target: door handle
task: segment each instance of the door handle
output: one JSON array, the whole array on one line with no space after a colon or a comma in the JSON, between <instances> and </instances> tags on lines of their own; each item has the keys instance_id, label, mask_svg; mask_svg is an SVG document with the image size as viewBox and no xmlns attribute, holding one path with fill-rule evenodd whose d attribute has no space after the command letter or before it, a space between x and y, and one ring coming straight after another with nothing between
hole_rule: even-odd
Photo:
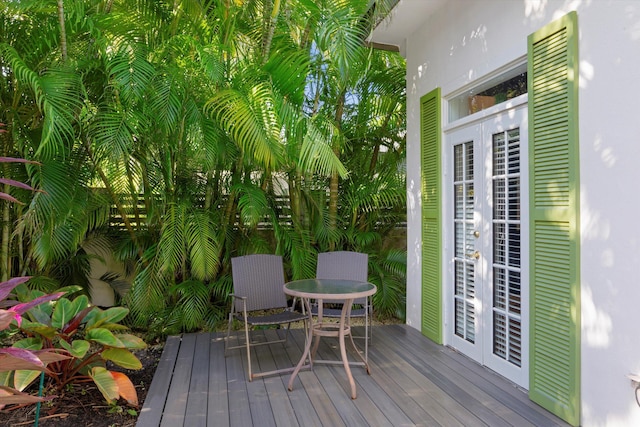
<instances>
[{"instance_id":1,"label":"door handle","mask_svg":"<svg viewBox=\"0 0 640 427\"><path fill-rule=\"evenodd\" d=\"M477 260L478 259L480 258L480 255L479 251L475 251L472 253L468 253L465 255L469 258L472 258Z\"/></svg>"}]
</instances>

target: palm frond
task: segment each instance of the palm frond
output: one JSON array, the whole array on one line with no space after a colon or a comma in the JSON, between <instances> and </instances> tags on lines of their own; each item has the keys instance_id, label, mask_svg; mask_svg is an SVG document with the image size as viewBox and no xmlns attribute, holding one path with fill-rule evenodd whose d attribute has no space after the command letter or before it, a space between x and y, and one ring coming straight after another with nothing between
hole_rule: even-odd
<instances>
[{"instance_id":1,"label":"palm frond","mask_svg":"<svg viewBox=\"0 0 640 427\"><path fill-rule=\"evenodd\" d=\"M254 227L258 225L259 222L263 220L268 212L269 206L267 198L264 192L258 187L241 183L233 186L232 189L233 193L238 194L238 207L242 223L250 227Z\"/></svg>"},{"instance_id":2,"label":"palm frond","mask_svg":"<svg viewBox=\"0 0 640 427\"><path fill-rule=\"evenodd\" d=\"M184 206L173 204L169 204L163 219L163 226L158 244L157 261L160 265L160 269L164 274L171 275L178 270L185 260L185 254L184 249L187 243L185 234L186 228L186 214Z\"/></svg>"},{"instance_id":3,"label":"palm frond","mask_svg":"<svg viewBox=\"0 0 640 427\"><path fill-rule=\"evenodd\" d=\"M316 173L325 176L329 176L333 173L338 173L343 179L348 175L348 171L339 159L335 154L331 145L331 141L335 134L340 132L327 121L323 122L319 118L308 123L307 130L300 151L300 159L299 166L301 170L306 173Z\"/></svg>"},{"instance_id":4,"label":"palm frond","mask_svg":"<svg viewBox=\"0 0 640 427\"><path fill-rule=\"evenodd\" d=\"M148 326L150 319L154 319L167 305L168 301L166 294L169 284L164 275L160 273L156 263L150 263L149 266L141 270L136 275L131 288L127 294L125 300L127 304L131 309L130 313L132 321L135 326L142 327Z\"/></svg>"},{"instance_id":5,"label":"palm frond","mask_svg":"<svg viewBox=\"0 0 640 427\"><path fill-rule=\"evenodd\" d=\"M283 156L283 148L278 139L280 130L278 123L278 118L274 116L272 94L266 85L258 85L251 90L249 96L232 89L223 90L219 92L207 102L206 107L213 115L222 128L231 136L242 151L248 154L258 163L269 169L275 169L282 160Z\"/></svg>"},{"instance_id":6,"label":"palm frond","mask_svg":"<svg viewBox=\"0 0 640 427\"><path fill-rule=\"evenodd\" d=\"M105 106L98 111L89 127L89 135L94 144L95 161L99 163L105 159L121 159L128 156L132 149L134 131L131 122L131 117L124 111L118 111L109 106Z\"/></svg>"},{"instance_id":7,"label":"palm frond","mask_svg":"<svg viewBox=\"0 0 640 427\"><path fill-rule=\"evenodd\" d=\"M181 329L189 331L202 327L206 315L209 307L210 291L208 287L202 282L195 280L188 280L173 286L169 290L170 293L178 296L178 302L175 308L181 312L180 318Z\"/></svg>"},{"instance_id":8,"label":"palm frond","mask_svg":"<svg viewBox=\"0 0 640 427\"><path fill-rule=\"evenodd\" d=\"M156 72L154 66L144 58L141 54L134 51L131 46L124 46L121 50L116 53L110 60L107 65L108 70L112 75L117 86L125 103L135 102L142 99L144 94L149 88Z\"/></svg>"},{"instance_id":9,"label":"palm frond","mask_svg":"<svg viewBox=\"0 0 640 427\"><path fill-rule=\"evenodd\" d=\"M188 243L191 271L194 278L201 281L211 280L218 268L219 261L217 255L219 252L219 238L215 229L215 225L211 220L211 216L204 212L197 211L189 215L186 231L186 239Z\"/></svg>"}]
</instances>

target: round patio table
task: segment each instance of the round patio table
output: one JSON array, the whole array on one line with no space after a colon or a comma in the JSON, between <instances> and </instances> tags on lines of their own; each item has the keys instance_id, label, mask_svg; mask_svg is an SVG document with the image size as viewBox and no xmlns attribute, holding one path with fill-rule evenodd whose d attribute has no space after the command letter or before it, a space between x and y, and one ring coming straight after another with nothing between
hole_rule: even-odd
<instances>
[{"instance_id":1,"label":"round patio table","mask_svg":"<svg viewBox=\"0 0 640 427\"><path fill-rule=\"evenodd\" d=\"M301 299L309 316L309 329L304 351L301 358L291 376L288 385L289 392L293 390L293 383L300 369L307 366L312 368L320 337L338 337L341 356L341 361L322 360L316 360L317 363L343 364L348 379L351 387L351 398L355 400L357 396L355 382L351 373L350 365L345 346L345 336L349 336L351 344L356 353L363 362L353 363L364 367L369 375L370 373L368 362L357 349L351 334L350 315L353 299L368 297L374 294L377 290L376 286L372 283L349 280L327 279L304 279L285 283L284 292L288 295ZM323 321L322 312L323 300L338 301L343 303L340 319L339 323ZM317 300L318 306L317 320L314 324L310 303L312 299ZM305 365L306 358L309 357L309 364Z\"/></svg>"}]
</instances>

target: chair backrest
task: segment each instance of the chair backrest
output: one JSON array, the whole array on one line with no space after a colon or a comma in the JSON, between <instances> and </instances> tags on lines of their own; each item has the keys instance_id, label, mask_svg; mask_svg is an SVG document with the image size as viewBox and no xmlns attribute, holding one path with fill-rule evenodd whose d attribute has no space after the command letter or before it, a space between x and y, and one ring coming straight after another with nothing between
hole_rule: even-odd
<instances>
[{"instance_id":1,"label":"chair backrest","mask_svg":"<svg viewBox=\"0 0 640 427\"><path fill-rule=\"evenodd\" d=\"M319 253L317 259L316 278L323 279L332 279L355 280L364 282L368 281L368 254L349 251L336 251L330 252ZM364 304L365 298L354 300L355 304Z\"/></svg>"},{"instance_id":2,"label":"chair backrest","mask_svg":"<svg viewBox=\"0 0 640 427\"><path fill-rule=\"evenodd\" d=\"M248 311L259 310L264 310L287 307L287 300L283 290L284 283L284 274L282 257L277 255L263 254L255 254L232 258L232 272L234 291L235 295L247 297L246 303ZM242 303L236 299L236 310L242 310Z\"/></svg>"}]
</instances>

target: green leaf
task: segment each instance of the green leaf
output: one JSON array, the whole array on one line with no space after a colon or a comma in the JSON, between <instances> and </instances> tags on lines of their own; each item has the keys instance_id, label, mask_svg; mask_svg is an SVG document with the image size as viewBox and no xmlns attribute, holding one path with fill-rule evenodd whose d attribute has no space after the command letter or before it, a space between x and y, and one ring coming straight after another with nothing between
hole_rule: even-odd
<instances>
[{"instance_id":1,"label":"green leaf","mask_svg":"<svg viewBox=\"0 0 640 427\"><path fill-rule=\"evenodd\" d=\"M117 338L108 330L103 328L95 328L90 330L86 333L85 338L90 341L93 341L97 343L111 347L124 348L124 344Z\"/></svg>"},{"instance_id":2,"label":"green leaf","mask_svg":"<svg viewBox=\"0 0 640 427\"><path fill-rule=\"evenodd\" d=\"M74 299L72 306L72 314L71 319L84 309L90 305L89 300L87 296L85 295L81 295Z\"/></svg>"},{"instance_id":3,"label":"green leaf","mask_svg":"<svg viewBox=\"0 0 640 427\"><path fill-rule=\"evenodd\" d=\"M109 404L115 401L119 398L118 386L111 374L106 368L102 367L94 367L89 373L89 375L93 380L100 391Z\"/></svg>"},{"instance_id":4,"label":"green leaf","mask_svg":"<svg viewBox=\"0 0 640 427\"><path fill-rule=\"evenodd\" d=\"M112 307L106 310L95 309L87 315L86 320L87 318L86 328L90 329L98 327L105 327L105 323L116 323L123 319L129 313L129 309L122 307Z\"/></svg>"},{"instance_id":5,"label":"green leaf","mask_svg":"<svg viewBox=\"0 0 640 427\"><path fill-rule=\"evenodd\" d=\"M40 337L31 337L30 338L26 338L18 341L13 344L13 347L17 348L21 348L29 350L38 350L42 349L43 343Z\"/></svg>"},{"instance_id":6,"label":"green leaf","mask_svg":"<svg viewBox=\"0 0 640 427\"><path fill-rule=\"evenodd\" d=\"M74 357L81 359L85 356L90 347L90 343L85 340L75 340L70 344L64 340L60 340L60 345L66 350Z\"/></svg>"},{"instance_id":7,"label":"green leaf","mask_svg":"<svg viewBox=\"0 0 640 427\"><path fill-rule=\"evenodd\" d=\"M37 322L44 324L49 324L51 321L52 306L49 304L42 304L42 305L32 308L28 313L31 318ZM24 328L24 324L25 320L23 318L23 323L22 327Z\"/></svg>"},{"instance_id":8,"label":"green leaf","mask_svg":"<svg viewBox=\"0 0 640 427\"><path fill-rule=\"evenodd\" d=\"M55 328L62 329L66 324L73 316L73 303L66 298L62 298L57 301L51 320L51 325Z\"/></svg>"},{"instance_id":9,"label":"green leaf","mask_svg":"<svg viewBox=\"0 0 640 427\"><path fill-rule=\"evenodd\" d=\"M20 328L24 331L32 333L37 334L44 337L49 339L53 339L57 334L57 330L49 326L45 325L41 323L24 321L23 322Z\"/></svg>"},{"instance_id":10,"label":"green leaf","mask_svg":"<svg viewBox=\"0 0 640 427\"><path fill-rule=\"evenodd\" d=\"M123 344L125 348L130 349L142 349L147 347L146 343L140 338L134 335L128 334L120 334L116 336Z\"/></svg>"},{"instance_id":11,"label":"green leaf","mask_svg":"<svg viewBox=\"0 0 640 427\"><path fill-rule=\"evenodd\" d=\"M104 360L108 360L121 367L127 369L132 369L137 370L142 368L142 365L139 359L128 350L124 349L116 348L113 348L102 351L101 355Z\"/></svg>"},{"instance_id":12,"label":"green leaf","mask_svg":"<svg viewBox=\"0 0 640 427\"><path fill-rule=\"evenodd\" d=\"M6 371L4 372L0 372L0 385L3 386L9 386L12 373L12 371Z\"/></svg>"},{"instance_id":13,"label":"green leaf","mask_svg":"<svg viewBox=\"0 0 640 427\"><path fill-rule=\"evenodd\" d=\"M101 317L104 323L116 323L124 319L129 312L129 309L124 307L111 307L103 312Z\"/></svg>"},{"instance_id":14,"label":"green leaf","mask_svg":"<svg viewBox=\"0 0 640 427\"><path fill-rule=\"evenodd\" d=\"M115 323L105 323L100 326L111 331L125 331L130 329L126 326L121 324Z\"/></svg>"},{"instance_id":15,"label":"green leaf","mask_svg":"<svg viewBox=\"0 0 640 427\"><path fill-rule=\"evenodd\" d=\"M27 387L40 375L40 371L34 370L16 370L14 377L14 388L20 391L22 391Z\"/></svg>"}]
</instances>

